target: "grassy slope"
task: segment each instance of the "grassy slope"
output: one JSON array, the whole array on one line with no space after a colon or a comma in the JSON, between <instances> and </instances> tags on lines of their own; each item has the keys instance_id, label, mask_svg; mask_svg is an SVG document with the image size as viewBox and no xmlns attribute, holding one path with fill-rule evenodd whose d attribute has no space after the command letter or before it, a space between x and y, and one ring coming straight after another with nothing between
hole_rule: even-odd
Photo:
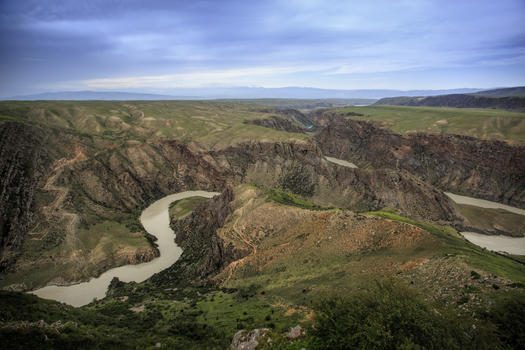
<instances>
[{"instance_id":1,"label":"grassy slope","mask_svg":"<svg viewBox=\"0 0 525 350\"><path fill-rule=\"evenodd\" d=\"M406 222L424 229L432 234L418 246L392 249L368 250L352 254L343 254L329 247L309 245L299 253L280 257L279 261L270 267L254 265L238 270L226 286L237 290L217 289L209 290L190 287L173 290L160 290L148 282L126 285L111 299L77 310L51 302L38 301L34 296L2 293L2 315L9 313L14 316L2 317L3 322L14 320L72 320L80 322L70 333L83 339L98 339L115 342L117 348L123 344L141 347L152 346L158 341L165 343L178 338L203 330L193 338L193 345L203 337L213 338L217 332L224 332L224 337L217 335L218 340L230 339L238 328L274 327L281 332L303 320L308 324L311 307L320 294L340 293L361 288L372 279L386 275L396 276L399 270L394 268L418 259L438 257L451 254L465 260L470 266L520 282L525 282L523 266L507 258L487 252L463 240L451 229L413 221L384 212L375 214L391 220ZM90 102L80 103L80 109L65 102L61 103L63 108L43 117L37 114L34 119L1 109L1 115L32 123L36 120L57 127L68 128L76 132L95 133L101 137L120 139L134 138L140 141L150 137L164 137L172 132L187 140L191 138L212 145L222 146L230 142L249 139L254 135L258 139L272 139L303 137L264 128L236 123L248 118L262 117L250 107L228 107L228 104L200 102L172 102L134 102L130 104L157 120L133 122L133 108L128 109L129 103L106 102L101 106ZM322 209L292 194L275 193L268 198L282 211L288 210L286 205L292 205L297 210ZM114 125L93 114L105 114L114 109L115 116L127 124L148 123L158 132L151 134L137 126L125 131L120 122ZM265 243L266 247L275 247L286 243L286 239L302 239L298 235L305 233L289 231L271 238ZM442 109L431 113L425 122L421 121L420 128L443 118ZM131 312L129 308L145 305L145 312ZM418 121L417 113L409 113L403 118ZM356 107L347 110L366 112L370 107ZM503 288L492 293L507 293ZM54 107L43 102L43 108ZM23 305L14 311L13 305ZM249 128L248 137L242 132ZM325 213L330 214L338 211L330 210ZM408 128L410 123L400 123ZM67 118L67 112L75 116ZM390 114L386 110L384 119Z\"/></svg>"},{"instance_id":2,"label":"grassy slope","mask_svg":"<svg viewBox=\"0 0 525 350\"><path fill-rule=\"evenodd\" d=\"M525 266L499 254L493 253L471 243L463 238L453 229L447 226L442 226L435 224L415 221L386 211L378 211L370 213L381 217L408 223L424 229L440 239L445 244L439 253L457 255L462 257L472 266L505 278L523 283L525 280Z\"/></svg>"},{"instance_id":3,"label":"grassy slope","mask_svg":"<svg viewBox=\"0 0 525 350\"><path fill-rule=\"evenodd\" d=\"M276 262L267 266L249 264L235 271L234 276L221 287L193 287L184 282L171 288L160 288L147 281L139 284L130 283L114 290L109 298L79 309L75 309L55 302L45 301L29 295L0 292L0 334L13 341L36 346L43 344L64 344L81 348L126 348L149 348L159 342L163 348L200 348L211 347L226 348L236 330L268 327L274 330L273 339L298 324L308 328L312 321L312 309L320 297L332 294L343 295L367 287L375 279L404 277L405 271L399 268L413 261L424 259L437 259L440 264L456 264L460 259L468 262L468 267L497 274L518 281L525 282L525 276L522 265L507 258L487 252L463 240L452 229L431 224L417 222L386 212L375 212L370 215L361 215L362 220L376 220L378 227L399 221L427 230L431 234L415 245L395 248L359 250L353 253L341 253L338 247L346 244L344 235L337 236L337 230L332 233L332 245L326 239L320 244L308 243L309 230L304 232L297 226L276 235L270 235L258 245L262 254L267 249L278 249L291 238L302 243L302 249L283 252L275 251L274 258ZM253 186L243 185L236 188L236 194L246 208L241 211L249 217L252 210L273 211L285 215L323 218L346 213L340 210L312 210L316 205L291 194L270 192ZM465 295L473 297L482 295L489 300L497 300L521 293L520 289L504 288L486 291L474 284L465 290L461 284L461 294L454 294L453 303L460 302ZM20 326L20 320L35 322L42 319L49 324L59 320L77 322L58 332L39 326ZM200 200L193 198L186 202L180 201L174 208L175 215L182 213L177 208L189 209ZM445 255L454 255L457 259L449 258L449 263L441 258ZM51 340L42 344L44 334Z\"/></svg>"},{"instance_id":4,"label":"grassy slope","mask_svg":"<svg viewBox=\"0 0 525 350\"><path fill-rule=\"evenodd\" d=\"M430 107L377 106L366 106L364 107L345 107L336 110L345 113L351 112L363 114L365 116L353 116L349 118L380 121L389 128L399 133L414 132L422 132L456 134L472 136L482 138L512 141L521 143L525 142L525 113L488 109L469 109Z\"/></svg>"},{"instance_id":5,"label":"grassy slope","mask_svg":"<svg viewBox=\"0 0 525 350\"><path fill-rule=\"evenodd\" d=\"M19 270L14 274L7 274L3 276L0 286L7 286L19 283L24 283L26 288L44 285L50 280L61 282L68 280L73 276L77 279L87 279L99 275L107 269L121 265L128 260L133 259L136 251L149 249L150 245L142 229L136 229L129 225L139 220L129 215L123 215L118 221L100 220L91 225L84 225L78 228L76 235L79 241L78 248L74 250L66 244L52 245L46 245L46 241L27 239L24 243L23 257L28 260L33 256L38 257L42 254L49 255L50 259L47 263L41 264L36 268ZM69 255L74 255L76 259L70 259L68 264L53 263L62 258L67 259ZM122 255L128 255L128 259L124 260ZM121 254L117 258L115 254Z\"/></svg>"},{"instance_id":6,"label":"grassy slope","mask_svg":"<svg viewBox=\"0 0 525 350\"><path fill-rule=\"evenodd\" d=\"M525 282L525 266L503 256L491 253L472 244L465 240L452 228L406 219L387 212L375 212L370 214L391 220L404 222L426 230L430 234L413 245L409 244L379 249L369 246L347 252L349 246L347 239L353 235L337 229L333 231L327 226L314 227L316 223L321 225L335 215L343 215L352 212L329 210L318 212L320 216L320 221L310 221L311 214L304 216L305 228L294 226L288 230L264 239L258 246L257 252L259 258L249 259L242 268L238 268L225 286L239 288L255 285L265 291L265 295L285 304L301 305L306 308L315 300L315 296L336 291L343 293L361 287L372 279L387 276L396 276L405 266L422 259L440 259L444 257L450 258L450 263L457 258L472 268L519 282ZM370 226L372 230L391 229L396 228L383 221L374 222ZM311 212L311 208L302 202L292 206L302 208L295 215ZM278 198L277 212L289 210L283 207L284 203ZM366 215L359 221L349 221L349 225L359 225L367 220ZM324 233L320 240L312 239L317 229ZM269 261L260 257L265 257L265 250L272 256ZM275 198L271 191L267 198L272 202ZM244 209L245 215L251 215L248 208ZM271 213L271 205L264 210ZM257 196L267 196L259 192ZM263 231L269 228L261 227Z\"/></svg>"},{"instance_id":7,"label":"grassy slope","mask_svg":"<svg viewBox=\"0 0 525 350\"><path fill-rule=\"evenodd\" d=\"M515 236L525 236L525 216L513 213L503 209L492 209L482 208L474 206L454 203L454 205L459 212L461 214L466 217L470 225L483 230L492 230L496 229L510 233Z\"/></svg>"},{"instance_id":8,"label":"grassy slope","mask_svg":"<svg viewBox=\"0 0 525 350\"><path fill-rule=\"evenodd\" d=\"M309 136L302 134L294 134L253 125L244 121L267 117L271 115L260 111L264 107L249 105L242 105L229 102L199 101L134 101L130 102L106 101L42 101L32 102L10 101L0 103L0 121L18 120L28 123L68 129L77 132L118 141L143 141L154 138L168 138L183 141L197 141L208 146L223 147L242 141L281 141L290 140L297 141L306 140Z\"/></svg>"},{"instance_id":9,"label":"grassy slope","mask_svg":"<svg viewBox=\"0 0 525 350\"><path fill-rule=\"evenodd\" d=\"M187 216L201 203L209 199L208 198L195 196L196 197L191 197L175 202L170 205L169 211L169 215L171 219L179 220Z\"/></svg>"},{"instance_id":10,"label":"grassy slope","mask_svg":"<svg viewBox=\"0 0 525 350\"><path fill-rule=\"evenodd\" d=\"M182 142L197 141L206 147L225 147L239 141L305 141L309 136L297 133L289 133L258 126L244 122L251 119L268 117L273 114L259 112L264 108L260 106L245 106L227 102L199 101L130 101L4 101L0 103L0 122L16 121L51 129L51 134L56 130L61 130L61 137L48 140L47 149L53 159L70 159L75 157L74 151L78 143L88 161L106 152L122 150L121 159L129 155L125 151L133 146L160 138L174 139ZM105 252L112 252L146 248L150 245L145 237L137 237L135 232L144 232L138 221L139 212L125 213L104 207L104 217L86 202L86 193L79 184L67 184L70 191L62 207L68 206L68 211L82 215L82 227L77 231L81 249L73 253L64 242L64 225L39 218L31 230L37 233L24 240L21 259L32 262L38 258L38 269L26 263L15 275L9 275L0 281L0 286L16 284L24 289L46 282L55 277L71 280L77 280L97 275L109 267L124 263L122 257L119 262L103 256ZM52 204L58 192L37 189L36 205L41 208ZM74 264L56 263L55 257L63 257L67 260L67 253L75 254ZM63 140L64 131L71 139ZM143 164L133 163L135 167Z\"/></svg>"}]
</instances>

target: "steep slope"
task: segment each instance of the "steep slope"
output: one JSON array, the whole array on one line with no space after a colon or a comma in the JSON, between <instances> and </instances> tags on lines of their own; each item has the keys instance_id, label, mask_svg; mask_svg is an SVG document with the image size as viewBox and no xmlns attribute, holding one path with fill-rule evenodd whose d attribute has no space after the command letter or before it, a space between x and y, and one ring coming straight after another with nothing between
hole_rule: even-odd
<instances>
[{"instance_id":1,"label":"steep slope","mask_svg":"<svg viewBox=\"0 0 525 350\"><path fill-rule=\"evenodd\" d=\"M2 134L2 175L2 271L0 286L18 289L34 288L50 282L64 284L85 280L115 266L152 260L158 253L153 242L138 222L139 211L153 200L167 194L191 188L210 189L223 188L230 176L227 169L223 169L204 154L199 154L203 146L162 137L164 132L180 138L204 138L205 147L215 147L219 138L228 145L222 136L209 136L226 128L229 137L251 138L253 134L271 140L273 134L278 138L288 138L287 133L243 124L246 117L267 116L264 112L253 111L251 107L239 108L247 114L240 114L232 104L171 102L99 102L0 102L0 126ZM239 129L232 132L231 127Z\"/></svg>"},{"instance_id":2,"label":"steep slope","mask_svg":"<svg viewBox=\"0 0 525 350\"><path fill-rule=\"evenodd\" d=\"M407 155L400 168L396 167L396 157L388 147L403 143L401 136L392 134L383 141L384 131L363 126L362 133L338 124L337 117L326 121L327 128L316 137L317 142L308 142L313 136L253 125L253 120L262 120L274 126L271 116L276 114L295 125L308 123L317 119L320 126L324 113L318 118L290 110L278 111L250 106L238 106L230 103L186 102L161 101L157 102L73 102L0 103L4 119L19 120L19 125L35 124L48 136L40 149L49 155L49 168L35 186L36 196L33 207L23 215L33 215L32 226L25 231L18 249L9 247L3 251L19 256L6 263L12 273L2 275L0 285L18 289L34 288L51 282L65 284L87 279L115 266L151 260L157 254L154 244L138 223L139 211L154 200L170 193L193 189L221 191L231 185L250 183L270 189L284 190L296 194L320 207L334 207L360 211L388 209L411 219L459 225L463 222L452 203L435 185L443 187L441 183L429 181L424 172L431 172L431 153L443 148L442 152L448 151L451 146L441 139L424 136L409 142L414 151ZM353 169L327 162L324 154L347 159L355 151L363 153L357 161L372 164L373 156L377 156L377 166ZM483 171L476 175L487 177L484 181L496 183L488 192L503 191L497 171ZM217 242L213 251L237 258L241 253ZM466 162L465 168L474 161L458 150L448 162ZM369 133L377 133L377 145L366 141ZM506 191L510 201L519 196L519 187L516 194ZM209 269L219 263L210 258ZM489 152L491 146L482 146L481 151ZM451 167L447 165L437 170L445 172ZM361 139L359 148L351 143ZM477 143L471 148L477 152Z\"/></svg>"},{"instance_id":3,"label":"steep slope","mask_svg":"<svg viewBox=\"0 0 525 350\"><path fill-rule=\"evenodd\" d=\"M315 137L324 154L350 161L357 164L367 164L374 168L403 169L444 190L500 202L520 207L525 207L525 148L520 146L510 146L506 143L495 141L486 141L464 136L419 134L403 136L362 121L346 120L342 118L337 122L328 126Z\"/></svg>"},{"instance_id":4,"label":"steep slope","mask_svg":"<svg viewBox=\"0 0 525 350\"><path fill-rule=\"evenodd\" d=\"M461 297L466 284L483 293L475 294L479 298L487 298L495 283L507 290L513 289L509 279L523 280L524 267L518 263L471 245L450 228L406 219L386 212L358 213L346 210L307 207L308 203L296 198L285 202L266 188L250 185L241 185L225 191L219 198L203 203L189 216L181 220L174 219L172 224L179 234L178 240L185 248L180 261L151 280L160 287L179 285L185 280L191 280L195 283L242 289L251 286L262 293L267 300L278 300L305 317L309 313L312 296L336 290L347 292L365 284L368 279L389 276L409 281L439 278L445 288L427 289L423 283L417 286L429 292L429 297L447 303L453 303ZM470 277L473 268L485 276L479 281ZM469 307L475 307L477 302L474 298ZM455 272L447 275L446 270Z\"/></svg>"},{"instance_id":5,"label":"steep slope","mask_svg":"<svg viewBox=\"0 0 525 350\"><path fill-rule=\"evenodd\" d=\"M7 123L0 126L0 220L0 274L11 266L19 254L19 249L31 224L35 205L35 192L37 185L44 176L46 166L49 160L45 151L41 146L45 136L41 129L16 123Z\"/></svg>"},{"instance_id":6,"label":"steep slope","mask_svg":"<svg viewBox=\"0 0 525 350\"><path fill-rule=\"evenodd\" d=\"M421 293L430 304L421 314L431 318L454 310L451 326L470 344L491 344L483 340L505 338L520 315L520 307L511 307L519 314L511 322L493 323L486 318L506 309L496 307L498 300L520 301L525 274L522 258L495 254L468 243L449 225L466 226L473 221L464 221L458 212L466 213L441 192L445 189L513 203L523 203L523 148L466 137L422 134L402 136L367 123L343 120L352 117L369 118L365 108L306 113L255 106L241 106L228 102L157 102L0 102L0 167L2 178L2 259L1 288L24 290L51 283L68 284L83 280L115 266L146 261L157 255L153 240L143 230L138 220L141 210L155 199L174 192L195 189L222 191L220 197L176 203L171 212L177 242L184 250L177 263L142 283L112 281L106 298L79 309L23 294L0 292L0 336L9 347L119 348L227 348L237 331L266 328L274 341L266 347L310 348L311 326L320 311L319 304L326 296L345 296L384 279ZM515 218L492 212L499 221L479 220L487 229L520 231L519 222L499 226L499 222ZM325 156L334 156L359 164L357 170L326 161ZM308 331L292 341L285 335L299 324ZM289 126L309 127L309 135ZM485 111L490 114L513 112Z\"/></svg>"}]
</instances>

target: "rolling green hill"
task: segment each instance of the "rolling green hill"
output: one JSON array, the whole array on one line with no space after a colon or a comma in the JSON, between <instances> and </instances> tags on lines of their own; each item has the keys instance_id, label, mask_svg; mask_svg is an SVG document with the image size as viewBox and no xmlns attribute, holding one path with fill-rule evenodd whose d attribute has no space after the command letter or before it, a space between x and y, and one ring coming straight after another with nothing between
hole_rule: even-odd
<instances>
[{"instance_id":1,"label":"rolling green hill","mask_svg":"<svg viewBox=\"0 0 525 350\"><path fill-rule=\"evenodd\" d=\"M347 107L335 110L342 114L348 114L348 118L375 121L380 122L383 126L400 133L425 132L429 133L465 135L485 139L493 139L521 143L525 142L525 113L499 110L486 109L431 107L381 106L376 105L361 107Z\"/></svg>"},{"instance_id":2,"label":"rolling green hill","mask_svg":"<svg viewBox=\"0 0 525 350\"><path fill-rule=\"evenodd\" d=\"M399 97L385 98L381 99L374 104L379 105L390 105L413 106L443 107L464 108L489 108L524 111L525 109L525 97L518 92L521 90L512 90L514 93L502 96L490 93L489 95L479 94L474 95L466 94L459 94L443 95L423 97Z\"/></svg>"}]
</instances>

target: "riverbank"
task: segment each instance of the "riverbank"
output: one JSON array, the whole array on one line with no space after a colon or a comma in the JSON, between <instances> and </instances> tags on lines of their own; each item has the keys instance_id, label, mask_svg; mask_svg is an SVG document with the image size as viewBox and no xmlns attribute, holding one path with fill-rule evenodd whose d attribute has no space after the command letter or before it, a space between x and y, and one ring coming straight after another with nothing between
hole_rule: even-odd
<instances>
[{"instance_id":1,"label":"riverbank","mask_svg":"<svg viewBox=\"0 0 525 350\"><path fill-rule=\"evenodd\" d=\"M169 195L153 203L142 212L140 220L146 231L156 237L160 256L152 261L136 265L126 265L108 270L101 275L86 282L68 286L49 286L30 292L42 298L60 301L78 307L85 305L96 299L102 299L105 295L110 281L115 277L124 282L142 282L154 274L172 265L180 256L183 250L174 243L175 236L169 225L169 208L171 203L190 197L200 197L211 198L219 194L218 192L196 191L188 191Z\"/></svg>"}]
</instances>

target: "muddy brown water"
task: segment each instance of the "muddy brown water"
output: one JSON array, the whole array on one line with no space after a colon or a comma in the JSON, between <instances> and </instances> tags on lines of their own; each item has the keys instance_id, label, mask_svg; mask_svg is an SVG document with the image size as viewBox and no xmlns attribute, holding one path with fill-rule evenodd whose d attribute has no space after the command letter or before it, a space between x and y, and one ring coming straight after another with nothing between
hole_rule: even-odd
<instances>
[{"instance_id":1,"label":"muddy brown water","mask_svg":"<svg viewBox=\"0 0 525 350\"><path fill-rule=\"evenodd\" d=\"M219 194L218 192L196 191L187 191L169 195L153 203L142 212L140 220L146 231L157 237L157 242L160 256L152 261L135 265L127 265L111 269L105 272L98 277L85 282L68 286L58 286L52 285L30 292L40 297L59 301L77 307L85 305L96 299L104 298L110 281L115 277L125 282L142 282L154 274L167 268L177 261L183 250L174 243L174 234L169 225L169 206L173 202L190 197L197 196L211 198ZM525 255L525 237L516 238L498 235L494 236L468 232L460 232L463 237L473 243L486 249L520 255ZM473 205L485 208L501 208L525 216L525 210L494 202L448 193L444 193L456 203ZM326 156L327 161L352 168L357 168L354 164L346 161Z\"/></svg>"},{"instance_id":2,"label":"muddy brown water","mask_svg":"<svg viewBox=\"0 0 525 350\"><path fill-rule=\"evenodd\" d=\"M140 221L147 232L157 237L157 242L160 256L149 262L135 265L126 265L108 270L98 277L85 282L68 286L60 286L50 285L30 292L42 298L56 300L77 307L85 305L96 299L104 298L108 287L111 280L116 277L125 282L142 282L154 274L167 268L176 262L182 253L182 249L174 242L174 233L169 224L169 208L171 203L190 197L198 196L211 198L221 193L202 191L188 191L169 195L156 201L144 210L140 217Z\"/></svg>"}]
</instances>

